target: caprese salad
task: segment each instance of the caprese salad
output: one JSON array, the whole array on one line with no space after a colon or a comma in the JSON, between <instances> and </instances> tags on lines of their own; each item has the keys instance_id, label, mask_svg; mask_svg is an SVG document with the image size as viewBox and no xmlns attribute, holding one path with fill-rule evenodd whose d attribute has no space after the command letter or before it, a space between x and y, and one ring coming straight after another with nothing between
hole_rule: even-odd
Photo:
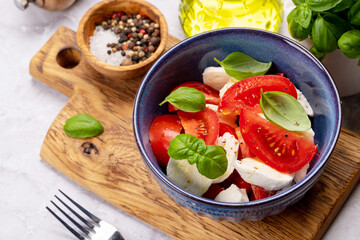
<instances>
[{"instance_id":1,"label":"caprese salad","mask_svg":"<svg viewBox=\"0 0 360 240\"><path fill-rule=\"evenodd\" d=\"M305 97L284 74L264 75L270 67L272 63L261 63L242 53L233 53L221 62L215 59L222 66L218 67L207 67L203 73L203 82L192 81L181 84L174 89L160 105L168 104L169 114L157 116L150 127L149 138L154 154L170 180L183 189L193 194L218 201L229 202L245 202L269 197L299 181L306 175L310 163L317 151L317 147L314 143L314 132L311 128L311 122L309 118L315 114Z\"/></svg>"}]
</instances>

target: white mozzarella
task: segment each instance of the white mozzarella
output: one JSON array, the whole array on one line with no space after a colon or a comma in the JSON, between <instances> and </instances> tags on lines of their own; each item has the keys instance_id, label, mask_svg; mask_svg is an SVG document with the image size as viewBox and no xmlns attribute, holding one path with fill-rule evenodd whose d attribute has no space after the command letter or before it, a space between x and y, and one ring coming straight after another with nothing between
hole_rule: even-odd
<instances>
[{"instance_id":1,"label":"white mozzarella","mask_svg":"<svg viewBox=\"0 0 360 240\"><path fill-rule=\"evenodd\" d=\"M308 101L301 91L298 89L296 89L297 93L297 99L300 104L301 104L305 111L308 116L313 117L314 115L314 114L313 110Z\"/></svg>"},{"instance_id":2,"label":"white mozzarella","mask_svg":"<svg viewBox=\"0 0 360 240\"><path fill-rule=\"evenodd\" d=\"M252 158L244 158L240 161L236 161L234 165L236 169L242 178L247 182L262 187L267 190L279 190L289 185L292 181L294 177L294 174L288 174L279 172L263 163Z\"/></svg>"},{"instance_id":3,"label":"white mozzarella","mask_svg":"<svg viewBox=\"0 0 360 240\"><path fill-rule=\"evenodd\" d=\"M310 165L308 164L306 165L301 169L294 173L295 174L294 179L296 183L300 181L306 176L308 169Z\"/></svg>"},{"instance_id":4,"label":"white mozzarella","mask_svg":"<svg viewBox=\"0 0 360 240\"><path fill-rule=\"evenodd\" d=\"M216 112L217 112L218 108L218 106L213 104L206 104L206 107Z\"/></svg>"},{"instance_id":5,"label":"white mozzarella","mask_svg":"<svg viewBox=\"0 0 360 240\"><path fill-rule=\"evenodd\" d=\"M219 137L217 145L222 146L226 151L226 155L228 162L228 164L226 172L221 176L213 180L213 183L218 183L223 181L231 175L231 174L234 170L234 164L237 159L238 156L239 142L233 135L227 132L224 135Z\"/></svg>"},{"instance_id":6,"label":"white mozzarella","mask_svg":"<svg viewBox=\"0 0 360 240\"><path fill-rule=\"evenodd\" d=\"M217 90L219 90L229 81L231 77L226 73L224 68L222 67L208 67L204 70L203 75L203 82L207 85Z\"/></svg>"},{"instance_id":7,"label":"white mozzarella","mask_svg":"<svg viewBox=\"0 0 360 240\"><path fill-rule=\"evenodd\" d=\"M248 202L249 200L245 189L241 189L239 188L234 184L233 184L228 188L220 192L215 199L216 201L225 202Z\"/></svg>"},{"instance_id":8,"label":"white mozzarella","mask_svg":"<svg viewBox=\"0 0 360 240\"><path fill-rule=\"evenodd\" d=\"M305 131L297 131L295 132L302 136L311 141L314 142L314 139L315 133L311 127L309 130Z\"/></svg>"},{"instance_id":9,"label":"white mozzarella","mask_svg":"<svg viewBox=\"0 0 360 240\"><path fill-rule=\"evenodd\" d=\"M200 174L197 169L196 164L190 165L187 160L177 160L170 158L167 167L167 175L169 179L179 187L195 195L200 196L205 193L212 183L212 180Z\"/></svg>"},{"instance_id":10,"label":"white mozzarella","mask_svg":"<svg viewBox=\"0 0 360 240\"><path fill-rule=\"evenodd\" d=\"M219 94L220 98L222 98L225 93L235 82L234 83L231 79L220 89Z\"/></svg>"}]
</instances>

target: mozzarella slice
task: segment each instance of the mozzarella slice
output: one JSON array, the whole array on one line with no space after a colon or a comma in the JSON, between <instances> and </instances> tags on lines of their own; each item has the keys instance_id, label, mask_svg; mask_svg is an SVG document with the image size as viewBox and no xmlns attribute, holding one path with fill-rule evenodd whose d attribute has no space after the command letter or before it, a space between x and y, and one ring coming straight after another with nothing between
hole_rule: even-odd
<instances>
[{"instance_id":1,"label":"mozzarella slice","mask_svg":"<svg viewBox=\"0 0 360 240\"><path fill-rule=\"evenodd\" d=\"M204 70L203 75L203 82L207 85L217 90L219 90L229 81L231 77L226 73L224 68L222 67L208 67Z\"/></svg>"},{"instance_id":2,"label":"mozzarella slice","mask_svg":"<svg viewBox=\"0 0 360 240\"><path fill-rule=\"evenodd\" d=\"M296 172L295 173L294 179L296 183L302 180L306 175L310 165L308 164L306 165L301 169Z\"/></svg>"},{"instance_id":3,"label":"mozzarella slice","mask_svg":"<svg viewBox=\"0 0 360 240\"><path fill-rule=\"evenodd\" d=\"M234 184L233 184L228 188L220 192L215 199L216 201L225 202L248 202L249 200L245 189L241 189L239 188Z\"/></svg>"},{"instance_id":4,"label":"mozzarella slice","mask_svg":"<svg viewBox=\"0 0 360 240\"><path fill-rule=\"evenodd\" d=\"M301 104L305 111L308 116L312 117L314 116L314 112L308 101L301 91L298 89L296 89L297 93L297 99L300 104Z\"/></svg>"},{"instance_id":5,"label":"mozzarella slice","mask_svg":"<svg viewBox=\"0 0 360 240\"><path fill-rule=\"evenodd\" d=\"M227 132L224 135L218 138L218 144L216 145L222 146L226 151L226 155L228 162L228 164L226 172L221 176L213 180L213 183L218 183L223 181L230 176L234 169L234 164L237 159L238 156L239 142L233 135Z\"/></svg>"},{"instance_id":6,"label":"mozzarella slice","mask_svg":"<svg viewBox=\"0 0 360 240\"><path fill-rule=\"evenodd\" d=\"M190 165L187 160L177 160L170 158L167 167L167 175L169 179L179 187L195 195L200 196L204 194L210 186L212 184L212 180L200 174L197 169L196 164Z\"/></svg>"},{"instance_id":7,"label":"mozzarella slice","mask_svg":"<svg viewBox=\"0 0 360 240\"><path fill-rule=\"evenodd\" d=\"M234 83L231 79L220 89L219 94L220 98L222 98L227 90L232 86L235 82Z\"/></svg>"},{"instance_id":8,"label":"mozzarella slice","mask_svg":"<svg viewBox=\"0 0 360 240\"><path fill-rule=\"evenodd\" d=\"M240 161L236 161L234 165L236 169L240 175L246 182L260 186L267 190L279 190L285 187L291 183L294 177L294 174L288 174L279 172L263 163L252 158L245 158Z\"/></svg>"},{"instance_id":9,"label":"mozzarella slice","mask_svg":"<svg viewBox=\"0 0 360 240\"><path fill-rule=\"evenodd\" d=\"M206 104L206 107L216 112L217 112L218 108L218 106L214 104Z\"/></svg>"},{"instance_id":10,"label":"mozzarella slice","mask_svg":"<svg viewBox=\"0 0 360 240\"><path fill-rule=\"evenodd\" d=\"M296 131L296 133L300 135L313 142L314 142L314 139L315 133L311 127L309 130L305 131Z\"/></svg>"}]
</instances>

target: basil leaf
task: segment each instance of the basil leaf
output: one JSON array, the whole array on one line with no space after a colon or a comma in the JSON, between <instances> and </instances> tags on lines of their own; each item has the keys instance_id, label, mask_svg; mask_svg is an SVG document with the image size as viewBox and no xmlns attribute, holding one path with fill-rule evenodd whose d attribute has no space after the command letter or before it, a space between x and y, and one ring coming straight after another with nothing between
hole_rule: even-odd
<instances>
[{"instance_id":1,"label":"basil leaf","mask_svg":"<svg viewBox=\"0 0 360 240\"><path fill-rule=\"evenodd\" d=\"M340 37L349 27L347 23L341 18L334 14L330 13L323 13L323 15L318 14L318 15L313 25L312 30L312 40L316 49L321 52L330 52L337 49L337 41Z\"/></svg>"},{"instance_id":2,"label":"basil leaf","mask_svg":"<svg viewBox=\"0 0 360 240\"><path fill-rule=\"evenodd\" d=\"M295 14L294 17L290 19L290 21L288 25L288 30L291 36L296 39L300 41L304 40L309 37L312 27L311 23L307 28L302 27L300 24L295 21Z\"/></svg>"},{"instance_id":3,"label":"basil leaf","mask_svg":"<svg viewBox=\"0 0 360 240\"><path fill-rule=\"evenodd\" d=\"M304 0L292 0L295 5L298 6L306 1Z\"/></svg>"},{"instance_id":4,"label":"basil leaf","mask_svg":"<svg viewBox=\"0 0 360 240\"><path fill-rule=\"evenodd\" d=\"M308 4L301 4L298 8L294 17L294 20L301 26L306 29L309 25L311 21L312 15L312 10L306 5Z\"/></svg>"},{"instance_id":5,"label":"basil leaf","mask_svg":"<svg viewBox=\"0 0 360 240\"><path fill-rule=\"evenodd\" d=\"M337 13L335 12L340 12L346 9L351 7L353 3L354 0L341 0L340 3L337 4L332 10L332 12Z\"/></svg>"},{"instance_id":6,"label":"basil leaf","mask_svg":"<svg viewBox=\"0 0 360 240\"><path fill-rule=\"evenodd\" d=\"M103 127L100 122L93 117L87 114L79 114L77 115L72 117L66 121L64 126L63 128L66 134L71 137L78 138L86 138L95 136L100 135L104 131Z\"/></svg>"},{"instance_id":7,"label":"basil leaf","mask_svg":"<svg viewBox=\"0 0 360 240\"><path fill-rule=\"evenodd\" d=\"M177 160L187 159L191 165L199 161L200 157L205 153L206 149L206 145L204 141L204 140L196 138L195 136L188 134L179 134L181 135L177 135L174 139L170 141L168 152L169 156L174 159Z\"/></svg>"},{"instance_id":8,"label":"basil leaf","mask_svg":"<svg viewBox=\"0 0 360 240\"><path fill-rule=\"evenodd\" d=\"M335 7L341 0L307 0L306 2L308 5L313 11L320 12L326 11L330 9Z\"/></svg>"},{"instance_id":9,"label":"basil leaf","mask_svg":"<svg viewBox=\"0 0 360 240\"><path fill-rule=\"evenodd\" d=\"M169 102L177 108L183 111L188 112L198 112L204 109L206 105L206 102L204 94L200 91L194 88L186 87L181 87L172 92L166 97L164 101L159 104L160 106L164 104L165 102Z\"/></svg>"},{"instance_id":10,"label":"basil leaf","mask_svg":"<svg viewBox=\"0 0 360 240\"><path fill-rule=\"evenodd\" d=\"M170 141L168 152L170 157L176 160L180 160L187 159L190 164L197 164L197 168L199 173L210 179L214 179L222 175L226 172L228 162L226 156L226 152L224 148L220 146L214 145L205 145L205 142L201 139L199 139L194 136L187 134L178 134L174 139Z\"/></svg>"},{"instance_id":11,"label":"basil leaf","mask_svg":"<svg viewBox=\"0 0 360 240\"><path fill-rule=\"evenodd\" d=\"M244 53L240 52L235 52L228 55L221 63L218 59L214 58L214 60L220 64L225 70L228 75L238 80L240 80L251 77L260 75L264 75L270 68L273 62L266 63L260 62L256 60Z\"/></svg>"},{"instance_id":12,"label":"basil leaf","mask_svg":"<svg viewBox=\"0 0 360 240\"><path fill-rule=\"evenodd\" d=\"M298 9L298 7L295 8L288 14L287 19L287 23L289 24L292 18L295 16Z\"/></svg>"},{"instance_id":13,"label":"basil leaf","mask_svg":"<svg viewBox=\"0 0 360 240\"><path fill-rule=\"evenodd\" d=\"M323 60L327 54L326 52L324 53L325 52L320 52L313 46L310 50L310 52L314 54L319 60Z\"/></svg>"},{"instance_id":14,"label":"basil leaf","mask_svg":"<svg viewBox=\"0 0 360 240\"><path fill-rule=\"evenodd\" d=\"M360 1L356 1L351 7L348 12L348 21L352 24L356 26L360 26Z\"/></svg>"},{"instance_id":15,"label":"basil leaf","mask_svg":"<svg viewBox=\"0 0 360 240\"><path fill-rule=\"evenodd\" d=\"M223 175L226 171L228 162L226 156L226 152L224 148L220 146L216 145L208 145L206 150L205 152L202 156L197 163L197 168L200 174L204 175L205 176L210 179L214 179L219 177Z\"/></svg>"},{"instance_id":16,"label":"basil leaf","mask_svg":"<svg viewBox=\"0 0 360 240\"><path fill-rule=\"evenodd\" d=\"M305 131L311 128L311 123L305 111L299 102L292 96L286 93L274 91L271 91L263 93L261 89L261 95L260 104L263 112L266 118L270 121L288 130L293 131Z\"/></svg>"},{"instance_id":17,"label":"basil leaf","mask_svg":"<svg viewBox=\"0 0 360 240\"><path fill-rule=\"evenodd\" d=\"M338 41L338 45L342 52L349 58L356 58L360 57L360 30L352 30L345 32L340 38Z\"/></svg>"}]
</instances>

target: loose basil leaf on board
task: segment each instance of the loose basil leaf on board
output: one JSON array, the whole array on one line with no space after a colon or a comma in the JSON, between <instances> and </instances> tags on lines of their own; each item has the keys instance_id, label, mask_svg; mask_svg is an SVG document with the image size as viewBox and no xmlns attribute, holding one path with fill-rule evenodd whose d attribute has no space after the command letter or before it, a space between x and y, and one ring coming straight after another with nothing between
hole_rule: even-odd
<instances>
[{"instance_id":1,"label":"loose basil leaf on board","mask_svg":"<svg viewBox=\"0 0 360 240\"><path fill-rule=\"evenodd\" d=\"M307 0L306 2L310 8L314 11L319 12L321 12L329 10L333 8L339 3L343 0Z\"/></svg>"},{"instance_id":2,"label":"loose basil leaf on board","mask_svg":"<svg viewBox=\"0 0 360 240\"><path fill-rule=\"evenodd\" d=\"M349 29L349 25L341 18L334 14L326 12L327 13L319 14L318 15L312 27L312 40L316 49L320 52L330 52L338 48L337 42L340 37L345 31Z\"/></svg>"},{"instance_id":3,"label":"loose basil leaf on board","mask_svg":"<svg viewBox=\"0 0 360 240\"><path fill-rule=\"evenodd\" d=\"M270 91L263 93L261 89L261 95L260 104L263 112L266 118L270 121L288 130L293 131L305 131L311 128L311 123L305 111L297 99L290 95L286 93L275 91Z\"/></svg>"},{"instance_id":4,"label":"loose basil leaf on board","mask_svg":"<svg viewBox=\"0 0 360 240\"><path fill-rule=\"evenodd\" d=\"M240 52L235 52L228 55L221 63L218 59L214 58L214 60L222 66L225 70L228 75L238 80L240 80L251 77L260 75L264 75L270 68L273 62L266 63L260 62L256 60L244 53Z\"/></svg>"},{"instance_id":5,"label":"loose basil leaf on board","mask_svg":"<svg viewBox=\"0 0 360 240\"><path fill-rule=\"evenodd\" d=\"M352 24L356 26L360 26L360 1L358 0L352 5L348 12L348 21Z\"/></svg>"},{"instance_id":6,"label":"loose basil leaf on board","mask_svg":"<svg viewBox=\"0 0 360 240\"><path fill-rule=\"evenodd\" d=\"M168 153L170 157L176 160L180 160L187 159L190 164L196 164L199 173L210 179L214 179L222 175L226 172L228 162L226 156L226 152L224 148L220 146L216 145L205 145L204 140L196 138L197 137L187 134L179 134L170 142L169 146Z\"/></svg>"},{"instance_id":7,"label":"loose basil leaf on board","mask_svg":"<svg viewBox=\"0 0 360 240\"><path fill-rule=\"evenodd\" d=\"M204 141L204 140L196 138L195 136L188 134L181 134L179 135L178 135L170 142L168 152L169 156L174 159L177 160L187 159L191 165L198 162L200 157L205 153L206 149L206 145Z\"/></svg>"},{"instance_id":8,"label":"loose basil leaf on board","mask_svg":"<svg viewBox=\"0 0 360 240\"><path fill-rule=\"evenodd\" d=\"M295 5L298 6L306 1L304 0L292 0Z\"/></svg>"},{"instance_id":9,"label":"loose basil leaf on board","mask_svg":"<svg viewBox=\"0 0 360 240\"><path fill-rule=\"evenodd\" d=\"M310 23L309 26L306 28L302 27L300 24L295 21L295 16L291 18L289 23L288 26L288 30L291 36L296 39L300 41L307 39L311 33L312 29L312 25Z\"/></svg>"},{"instance_id":10,"label":"loose basil leaf on board","mask_svg":"<svg viewBox=\"0 0 360 240\"><path fill-rule=\"evenodd\" d=\"M65 122L65 124L63 128L66 134L71 137L78 138L86 138L95 136L99 135L103 133L104 129L100 122L93 117L87 114L79 114L72 117Z\"/></svg>"},{"instance_id":11,"label":"loose basil leaf on board","mask_svg":"<svg viewBox=\"0 0 360 240\"><path fill-rule=\"evenodd\" d=\"M338 41L338 45L342 52L349 58L359 58L360 56L360 30L352 30L345 32L340 38Z\"/></svg>"},{"instance_id":12,"label":"loose basil leaf on board","mask_svg":"<svg viewBox=\"0 0 360 240\"><path fill-rule=\"evenodd\" d=\"M295 21L301 26L306 29L309 25L311 21L312 15L312 10L306 5L308 4L300 4L298 8L295 15L293 16Z\"/></svg>"},{"instance_id":13,"label":"loose basil leaf on board","mask_svg":"<svg viewBox=\"0 0 360 240\"><path fill-rule=\"evenodd\" d=\"M215 179L223 175L226 171L228 162L226 156L226 152L224 148L220 146L216 145L208 145L206 150L202 157L201 157L197 163L197 168L200 174L204 175L205 176L210 179Z\"/></svg>"},{"instance_id":14,"label":"loose basil leaf on board","mask_svg":"<svg viewBox=\"0 0 360 240\"><path fill-rule=\"evenodd\" d=\"M333 10L331 11L335 13L340 12L351 7L354 1L355 0L342 0L332 9Z\"/></svg>"},{"instance_id":15,"label":"loose basil leaf on board","mask_svg":"<svg viewBox=\"0 0 360 240\"><path fill-rule=\"evenodd\" d=\"M198 112L204 109L206 105L206 102L204 94L200 91L194 88L186 87L181 87L172 92L166 97L164 101L159 104L160 106L164 104L165 102L169 102L174 106L179 109L186 112Z\"/></svg>"},{"instance_id":16,"label":"loose basil leaf on board","mask_svg":"<svg viewBox=\"0 0 360 240\"><path fill-rule=\"evenodd\" d=\"M319 60L323 60L327 54L326 52L320 52L313 46L310 50L310 52L314 54Z\"/></svg>"}]
</instances>

